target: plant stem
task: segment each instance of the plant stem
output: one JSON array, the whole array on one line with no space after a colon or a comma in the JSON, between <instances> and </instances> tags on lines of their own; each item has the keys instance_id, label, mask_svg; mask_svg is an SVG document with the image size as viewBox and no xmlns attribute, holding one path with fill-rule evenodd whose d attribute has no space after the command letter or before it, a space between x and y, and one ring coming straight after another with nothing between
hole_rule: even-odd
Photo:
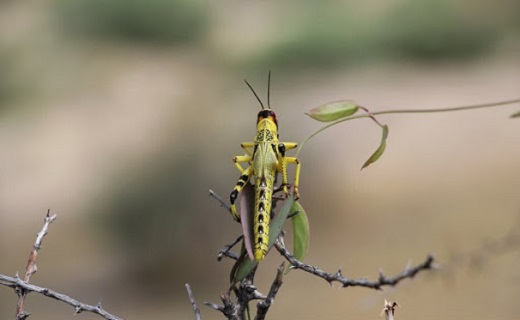
<instances>
[{"instance_id":1,"label":"plant stem","mask_svg":"<svg viewBox=\"0 0 520 320\"><path fill-rule=\"evenodd\" d=\"M461 111L501 106L513 104L520 103L520 99L513 99L504 101L489 103L467 106L463 106L447 108L423 109L399 109L382 111L374 112L367 112L367 114L358 115L340 119L325 126L319 129L313 133L309 136L300 144L296 153L296 157L298 157L303 147L307 142L309 140L319 133L330 127L342 122L350 120L365 118L371 118L375 120L374 116L378 115L395 114L400 114L427 113L433 113L444 112ZM362 108L366 111L368 109Z\"/></svg>"}]
</instances>

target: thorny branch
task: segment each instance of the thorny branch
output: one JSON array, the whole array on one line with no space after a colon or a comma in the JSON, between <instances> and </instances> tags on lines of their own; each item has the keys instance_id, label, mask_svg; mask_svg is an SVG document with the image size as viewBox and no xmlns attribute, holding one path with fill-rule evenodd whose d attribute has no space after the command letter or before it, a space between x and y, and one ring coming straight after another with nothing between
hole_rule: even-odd
<instances>
[{"instance_id":1,"label":"thorny branch","mask_svg":"<svg viewBox=\"0 0 520 320\"><path fill-rule=\"evenodd\" d=\"M37 235L35 242L31 251L29 255L28 261L26 266L26 270L24 278L24 282L29 283L30 278L33 274L37 272L36 258L40 249L41 249L43 238L47 235L49 226L49 225L58 218L56 214L50 216L50 209L49 209L44 219L44 224L41 230ZM25 319L31 314L23 310L24 309L25 298L28 292L17 286L15 289L19 297L16 310L16 319L21 320Z\"/></svg>"},{"instance_id":2,"label":"thorny branch","mask_svg":"<svg viewBox=\"0 0 520 320\"><path fill-rule=\"evenodd\" d=\"M254 274L254 270L249 276L242 280L237 287L232 287L227 293L221 294L222 305L206 302L205 305L219 311L228 319L244 319L250 301L255 300L260 300L257 305L257 312L255 320L263 320L273 302L275 297L283 282L283 277L284 263L277 269L277 273L267 296L262 295L253 284ZM343 287L352 287L356 286L369 288L377 290L386 285L395 286L401 281L407 278L412 278L418 273L424 270L434 269L435 267L433 256L429 255L424 262L414 267L406 267L404 271L392 277L386 277L381 271L377 281L370 281L366 279L355 280L346 278L341 274L341 270L333 274L328 273L314 266L306 264L296 259L285 247L283 240L283 231L281 236L276 240L275 247L286 260L291 264L291 268L296 269L300 269L322 278L330 283L334 282L338 282L342 283ZM240 256L230 250L243 239L242 235L235 240L220 250L217 257L219 262L224 256L235 260ZM230 208L222 198L210 189L210 195L218 201L221 206L230 212ZM191 289L187 287L190 300L193 304ZM236 297L235 302L231 297L233 290ZM200 316L196 314L196 318Z\"/></svg>"},{"instance_id":3,"label":"thorny branch","mask_svg":"<svg viewBox=\"0 0 520 320\"><path fill-rule=\"evenodd\" d=\"M462 267L476 267L480 266L495 256L513 251L518 249L520 245L520 215L518 215L516 223L513 224L508 232L502 236L498 238L484 243L478 247L466 253L458 253L444 264L442 269L449 272L456 268Z\"/></svg>"},{"instance_id":4,"label":"thorny branch","mask_svg":"<svg viewBox=\"0 0 520 320\"><path fill-rule=\"evenodd\" d=\"M109 320L121 320L123 319L109 313L103 309L100 303L95 306L86 304L72 298L64 294L59 293L54 291L50 289L41 287L27 283L18 277L10 277L0 274L0 284L16 289L20 289L26 292L35 292L54 299L68 304L75 307L75 314L78 314L84 311L90 312L101 316Z\"/></svg>"},{"instance_id":5,"label":"thorny branch","mask_svg":"<svg viewBox=\"0 0 520 320\"><path fill-rule=\"evenodd\" d=\"M195 318L196 320L200 320L201 318L200 310L195 300L192 292L191 287L189 284L185 284L186 289L188 293L190 301L191 301L193 309L195 314Z\"/></svg>"},{"instance_id":6,"label":"thorny branch","mask_svg":"<svg viewBox=\"0 0 520 320\"><path fill-rule=\"evenodd\" d=\"M230 251L231 249L243 239L243 235L240 235L235 241L230 244L225 246L222 250L220 250L217 256L217 260L220 261L221 261L223 257L227 257L232 259L234 260L238 260L239 256L239 255L235 253Z\"/></svg>"},{"instance_id":7,"label":"thorny branch","mask_svg":"<svg viewBox=\"0 0 520 320\"><path fill-rule=\"evenodd\" d=\"M257 304L257 315L255 320L264 320L268 310L272 304L277 293L283 282L283 274L285 267L285 263L283 263L278 267L276 277L271 286L270 292L265 300L261 301Z\"/></svg>"},{"instance_id":8,"label":"thorny branch","mask_svg":"<svg viewBox=\"0 0 520 320\"><path fill-rule=\"evenodd\" d=\"M408 278L413 278L418 273L423 270L435 269L434 258L432 255L428 255L425 261L411 268L408 267L397 275L390 277L385 276L381 270L377 281L370 281L364 278L360 279L349 279L342 275L341 268L334 274L326 272L317 267L303 263L295 258L285 247L283 243L283 238L279 237L275 242L275 246L279 253L287 259L291 263L291 267L295 269L300 269L324 279L325 280L330 283L337 282L341 283L343 287L352 287L357 286L369 288L377 290L386 285L395 286L401 281Z\"/></svg>"},{"instance_id":9,"label":"thorny branch","mask_svg":"<svg viewBox=\"0 0 520 320\"><path fill-rule=\"evenodd\" d=\"M85 311L97 314L108 320L121 320L123 319L109 313L102 308L101 303L95 306L86 304L72 298L64 294L59 293L47 288L40 287L35 285L29 284L30 277L37 271L36 260L36 256L41 248L43 239L47 233L50 223L57 219L57 215L50 216L50 209L44 219L44 224L41 230L37 235L33 248L29 256L24 279L21 279L18 274L14 277L11 277L0 274L0 284L14 289L19 297L16 314L16 320L22 320L27 319L30 315L30 313L25 311L24 306L25 298L29 292L35 292L62 302L69 304L75 308L75 315Z\"/></svg>"}]
</instances>

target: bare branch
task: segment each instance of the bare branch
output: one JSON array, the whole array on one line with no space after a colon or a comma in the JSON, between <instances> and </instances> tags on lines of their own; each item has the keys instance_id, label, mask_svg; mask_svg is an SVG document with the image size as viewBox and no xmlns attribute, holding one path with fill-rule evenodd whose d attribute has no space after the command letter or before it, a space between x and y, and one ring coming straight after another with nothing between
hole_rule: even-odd
<instances>
[{"instance_id":1,"label":"bare branch","mask_svg":"<svg viewBox=\"0 0 520 320\"><path fill-rule=\"evenodd\" d=\"M38 252L41 248L43 239L47 234L50 223L57 219L57 215L50 216L50 209L49 209L44 219L44 224L41 230L37 235L33 248L30 253L26 267L26 270L24 278L24 282L28 283L32 275L37 272L36 258L38 254ZM23 320L27 318L30 314L24 310L25 299L27 292L17 287L16 291L19 297L16 310L16 320Z\"/></svg>"},{"instance_id":2,"label":"bare branch","mask_svg":"<svg viewBox=\"0 0 520 320\"><path fill-rule=\"evenodd\" d=\"M54 299L68 304L75 307L75 315L85 311L100 315L106 319L111 320L121 320L123 319L109 313L103 309L100 303L95 306L86 304L78 301L64 294L59 293L47 288L36 286L25 282L18 277L10 277L0 274L0 284L13 288L18 288L26 293L35 292Z\"/></svg>"},{"instance_id":3,"label":"bare branch","mask_svg":"<svg viewBox=\"0 0 520 320\"><path fill-rule=\"evenodd\" d=\"M285 267L285 263L282 263L277 270L277 274L271 286L270 292L265 300L261 301L257 304L257 314L254 320L261 320L265 319L267 312L274 301L274 299L279 289L283 283L283 274Z\"/></svg>"},{"instance_id":4,"label":"bare branch","mask_svg":"<svg viewBox=\"0 0 520 320\"><path fill-rule=\"evenodd\" d=\"M238 260L239 256L239 255L230 251L233 247L243 239L243 235L240 235L235 241L230 244L225 246L222 250L219 251L217 258L218 261L221 261L223 257L228 257L234 260Z\"/></svg>"},{"instance_id":5,"label":"bare branch","mask_svg":"<svg viewBox=\"0 0 520 320\"><path fill-rule=\"evenodd\" d=\"M394 316L396 307L400 307L399 306L397 302L390 302L385 299L384 306L383 310L381 312L381 316L385 315L385 320L394 320Z\"/></svg>"},{"instance_id":6,"label":"bare branch","mask_svg":"<svg viewBox=\"0 0 520 320\"><path fill-rule=\"evenodd\" d=\"M185 284L188 294L190 300L192 304L195 315L195 319L197 320L201 320L201 316L200 311L196 302L193 295L191 288L189 284Z\"/></svg>"},{"instance_id":7,"label":"bare branch","mask_svg":"<svg viewBox=\"0 0 520 320\"><path fill-rule=\"evenodd\" d=\"M303 263L296 259L285 247L279 238L276 240L275 245L276 249L291 263L291 268L300 269L322 278L330 283L335 282L341 283L343 287L352 287L357 286L375 289L379 289L383 286L387 285L394 286L401 281L407 278L412 278L419 272L423 270L434 269L434 259L432 255L428 255L425 261L415 267L407 268L400 273L392 277L386 277L381 271L377 281L370 281L367 279L349 279L343 276L340 270L333 274L324 271L314 266Z\"/></svg>"},{"instance_id":8,"label":"bare branch","mask_svg":"<svg viewBox=\"0 0 520 320\"><path fill-rule=\"evenodd\" d=\"M451 259L447 263L443 264L443 269L448 272L460 267L478 267L495 257L518 249L520 245L520 215L518 215L516 223L513 224L508 232L502 236L496 239L488 241L476 248L466 253L458 253Z\"/></svg>"},{"instance_id":9,"label":"bare branch","mask_svg":"<svg viewBox=\"0 0 520 320\"><path fill-rule=\"evenodd\" d=\"M231 214L233 214L232 213L231 209L223 199L217 194L212 190L210 188L209 193L209 195L214 198L219 202L220 206L224 208Z\"/></svg>"}]
</instances>

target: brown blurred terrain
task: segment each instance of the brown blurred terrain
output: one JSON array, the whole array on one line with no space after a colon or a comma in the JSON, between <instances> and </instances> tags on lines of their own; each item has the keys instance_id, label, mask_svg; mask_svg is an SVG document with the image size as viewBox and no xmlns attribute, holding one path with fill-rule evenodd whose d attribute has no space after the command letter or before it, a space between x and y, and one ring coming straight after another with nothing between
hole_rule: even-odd
<instances>
[{"instance_id":1,"label":"brown blurred terrain","mask_svg":"<svg viewBox=\"0 0 520 320\"><path fill-rule=\"evenodd\" d=\"M107 310L126 319L194 319L184 284L190 283L198 302L219 302L219 294L227 289L231 261L216 262L216 252L238 235L241 229L207 192L211 188L226 199L239 176L230 159L241 151L239 143L252 140L258 103L241 79L247 78L264 99L268 69L272 69L271 103L279 118L281 140L299 142L322 125L303 115L307 110L333 100L351 99L373 111L401 108L435 108L478 104L520 97L520 5L515 1L402 1L383 5L376 1L315 3L311 1L231 1L205 2L153 0L147 1L51 0L47 1L0 1L0 274L11 275L21 272L48 207L59 219L52 224L37 261L39 269L30 282L67 294L90 305L100 301ZM302 153L301 202L310 218L311 240L307 262L334 273L341 266L344 276L376 278L380 267L389 276L401 271L409 261L419 263L431 252L443 268L381 291L332 288L324 281L298 271L289 273L268 316L272 319L377 319L385 298L399 302L396 319L514 319L520 316L516 303L520 293L518 248L484 257L481 264L460 264L451 269L449 262L507 234L520 216L520 122L508 118L519 105L453 113L380 116L391 128L386 152L379 161L360 172L359 168L380 143L380 129L367 120L347 122L323 132L308 143ZM71 319L74 309L68 306L31 293L25 308L39 319ZM259 269L256 286L263 292L267 292L281 258L273 251ZM17 298L11 289L0 286L0 319L13 319ZM201 305L204 320L219 318L220 314ZM100 319L91 314L80 314L77 319Z\"/></svg>"}]
</instances>

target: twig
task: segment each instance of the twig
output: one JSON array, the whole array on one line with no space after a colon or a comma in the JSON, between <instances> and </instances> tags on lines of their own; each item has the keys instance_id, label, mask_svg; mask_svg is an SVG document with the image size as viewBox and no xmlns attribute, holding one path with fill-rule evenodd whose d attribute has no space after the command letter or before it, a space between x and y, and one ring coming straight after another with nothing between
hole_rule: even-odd
<instances>
[{"instance_id":1,"label":"twig","mask_svg":"<svg viewBox=\"0 0 520 320\"><path fill-rule=\"evenodd\" d=\"M17 307L16 320L23 320L29 317L30 313L25 311L24 306L25 298L29 292L35 292L54 299L68 304L75 307L75 315L85 311L97 314L109 320L121 320L123 319L109 313L102 308L101 303L95 306L86 304L78 301L64 294L59 293L47 288L45 288L34 285L28 283L32 275L37 272L36 259L38 252L41 248L43 239L47 234L49 226L57 217L56 213L50 217L50 211L49 209L44 219L44 224L40 232L38 233L27 263L24 279L21 279L17 273L15 277L11 277L0 274L0 284L14 289L19 297Z\"/></svg>"},{"instance_id":2,"label":"twig","mask_svg":"<svg viewBox=\"0 0 520 320\"><path fill-rule=\"evenodd\" d=\"M276 277L272 284L268 295L265 300L261 301L257 305L257 314L254 320L261 320L265 319L267 312L274 301L274 299L279 289L283 283L283 272L285 268L285 263L282 263L278 268Z\"/></svg>"},{"instance_id":3,"label":"twig","mask_svg":"<svg viewBox=\"0 0 520 320\"><path fill-rule=\"evenodd\" d=\"M520 215L518 215L516 223L513 224L508 232L502 236L498 238L484 243L478 247L466 253L459 253L443 265L443 269L450 271L459 267L470 266L474 267L479 266L496 256L517 250L520 245Z\"/></svg>"},{"instance_id":4,"label":"twig","mask_svg":"<svg viewBox=\"0 0 520 320\"><path fill-rule=\"evenodd\" d=\"M285 247L279 237L276 241L275 244L276 249L291 263L291 268L300 269L322 278L330 283L335 282L341 283L343 287L352 287L357 286L375 289L379 289L383 286L387 285L394 286L401 281L407 278L413 278L419 271L432 269L435 267L434 262L434 257L429 254L424 262L412 268L407 268L400 273L392 277L386 277L381 271L377 281L370 281L364 278L355 280L356 279L349 279L343 276L340 269L335 274L328 273L314 266L303 263L295 258Z\"/></svg>"},{"instance_id":5,"label":"twig","mask_svg":"<svg viewBox=\"0 0 520 320\"><path fill-rule=\"evenodd\" d=\"M50 209L49 209L44 219L44 224L41 230L37 235L35 242L29 256L26 268L25 276L23 281L27 283L29 282L32 275L37 272L36 258L38 254L38 252L41 248L43 239L47 234L49 226L53 221L57 219L57 214L50 216ZM16 288L16 291L19 297L16 310L16 320L23 320L27 318L30 314L24 310L25 299L27 292L20 288Z\"/></svg>"},{"instance_id":6,"label":"twig","mask_svg":"<svg viewBox=\"0 0 520 320\"><path fill-rule=\"evenodd\" d=\"M228 320L240 320L245 319L245 317L249 302L253 300L265 300L267 297L258 291L256 287L253 285L254 271L249 276L242 280L238 288L232 286L227 293L221 294L221 298L223 305L208 302L204 302L204 304L222 313ZM235 303L231 298L231 293L234 292L237 298Z\"/></svg>"},{"instance_id":7,"label":"twig","mask_svg":"<svg viewBox=\"0 0 520 320\"><path fill-rule=\"evenodd\" d=\"M221 207L225 208L228 212L232 214L231 208L227 204L221 197L212 190L210 188L209 192L209 195L214 198L218 201Z\"/></svg>"},{"instance_id":8,"label":"twig","mask_svg":"<svg viewBox=\"0 0 520 320\"><path fill-rule=\"evenodd\" d=\"M193 309L195 314L195 319L197 320L201 320L201 316L200 311L196 302L193 295L191 288L189 284L185 284L188 295L190 300L192 304Z\"/></svg>"},{"instance_id":9,"label":"twig","mask_svg":"<svg viewBox=\"0 0 520 320\"><path fill-rule=\"evenodd\" d=\"M86 304L78 301L64 294L59 293L54 291L50 289L41 287L27 283L18 277L10 277L0 274L0 284L16 289L22 290L27 293L31 292L35 292L54 299L68 304L75 307L75 315L85 311L100 315L106 319L111 320L121 320L123 319L109 313L102 308L101 303L95 306Z\"/></svg>"},{"instance_id":10,"label":"twig","mask_svg":"<svg viewBox=\"0 0 520 320\"><path fill-rule=\"evenodd\" d=\"M225 246L222 250L219 251L217 258L218 261L221 261L223 257L228 257L234 260L238 260L239 256L239 255L230 251L233 247L243 239L243 235L240 235L235 241L230 244Z\"/></svg>"},{"instance_id":11,"label":"twig","mask_svg":"<svg viewBox=\"0 0 520 320\"><path fill-rule=\"evenodd\" d=\"M383 311L382 309L380 317L381 316L385 315L385 320L394 320L395 309L399 306L397 302L390 302L385 299Z\"/></svg>"}]
</instances>

